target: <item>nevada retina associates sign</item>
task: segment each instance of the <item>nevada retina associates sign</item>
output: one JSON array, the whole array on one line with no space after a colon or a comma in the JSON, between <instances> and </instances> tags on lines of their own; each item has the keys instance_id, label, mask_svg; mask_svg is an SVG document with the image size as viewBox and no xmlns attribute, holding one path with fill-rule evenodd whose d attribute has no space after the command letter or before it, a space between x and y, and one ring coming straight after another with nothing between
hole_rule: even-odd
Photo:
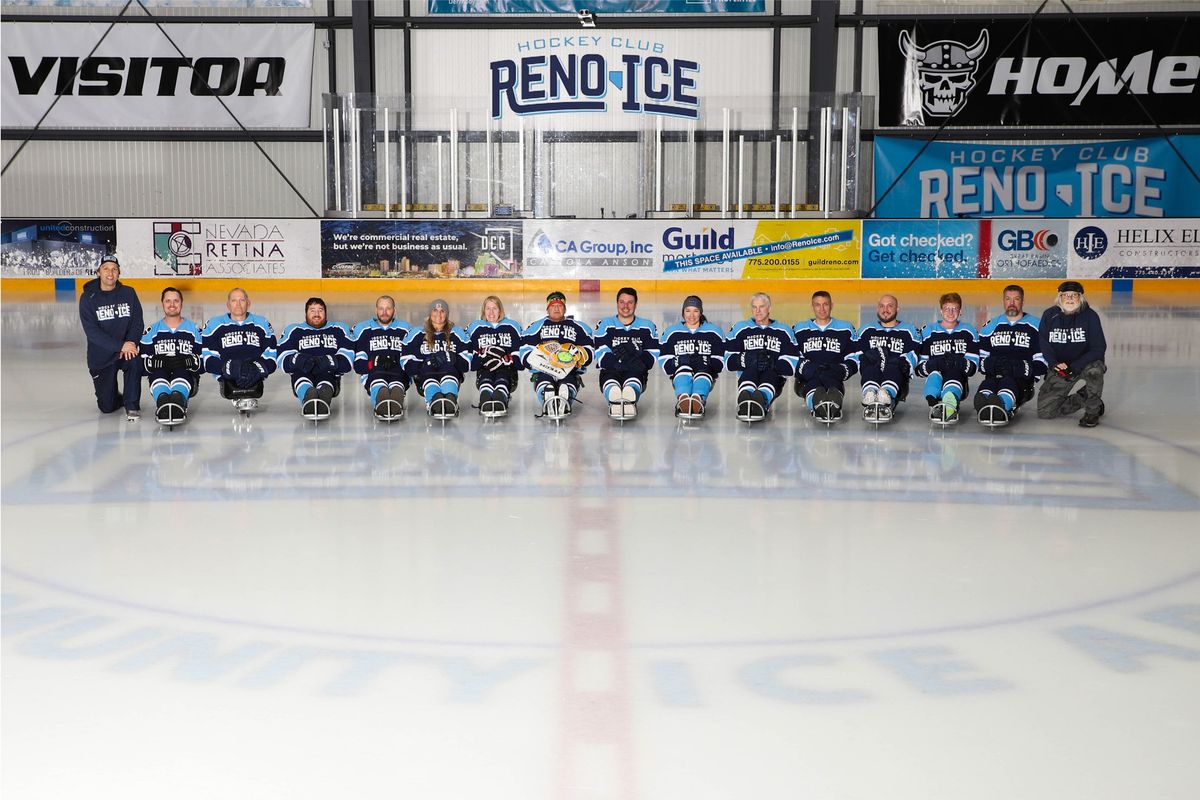
<instances>
[{"instance_id":1,"label":"nevada retina associates sign","mask_svg":"<svg viewBox=\"0 0 1200 800\"><path fill-rule=\"evenodd\" d=\"M1200 124L1200 29L1195 19L1138 20L1107 19L1095 14L1065 19L1035 19L1026 30L1023 21L884 23L879 26L879 81L880 125L891 126L985 125L1099 125Z\"/></svg>"},{"instance_id":2,"label":"nevada retina associates sign","mask_svg":"<svg viewBox=\"0 0 1200 800\"><path fill-rule=\"evenodd\" d=\"M306 128L310 121L314 27L307 24L206 25L169 23L163 26L179 49L153 24L115 24L106 37L107 24L6 22L2 25L4 52L0 91L0 113L5 127L33 127L58 98L42 126L110 128L146 127L237 128L236 118L248 128Z\"/></svg>"}]
</instances>

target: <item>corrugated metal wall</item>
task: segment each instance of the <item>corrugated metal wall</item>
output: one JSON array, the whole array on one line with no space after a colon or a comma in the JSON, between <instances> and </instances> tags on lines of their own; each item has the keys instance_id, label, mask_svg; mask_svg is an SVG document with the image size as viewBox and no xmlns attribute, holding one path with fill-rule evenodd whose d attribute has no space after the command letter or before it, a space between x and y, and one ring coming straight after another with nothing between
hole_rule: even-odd
<instances>
[{"instance_id":1,"label":"corrugated metal wall","mask_svg":"<svg viewBox=\"0 0 1200 800\"><path fill-rule=\"evenodd\" d=\"M263 216L300 217L312 214L252 143L184 142L32 141L4 176L0 212L5 216L53 217L58 216L142 217L169 214L179 216ZM266 143L262 146L318 213L323 213L322 150L319 142ZM6 162L20 142L3 140L2 155Z\"/></svg>"},{"instance_id":2,"label":"corrugated metal wall","mask_svg":"<svg viewBox=\"0 0 1200 800\"><path fill-rule=\"evenodd\" d=\"M252 145L242 143L41 141L31 143L3 177L2 213L10 216L307 215L306 207ZM414 124L418 129L449 130L449 108L458 108L459 130L482 131L488 123L489 60L524 55L521 44L555 35L599 35L612 50L611 37L663 44L666 57L701 60L702 130L720 131L722 106L736 109L731 126L765 131L772 124L771 71L774 38L770 29L731 28L586 31L569 25L559 29L413 29ZM540 213L588 216L639 213L654 205L652 151L647 141L655 119L613 109L607 114L548 115L524 120L529 151L525 171L525 206L536 196ZM694 183L697 202L718 202L722 182L720 143L697 144L701 174L693 176L691 144L664 144L663 205L691 202ZM353 90L353 35L349 27L315 34L311 130L322 129L322 93ZM780 100L786 129L790 106L807 104L811 30L788 28L780 31ZM264 145L314 208L324 211L322 145L314 142ZM861 56L861 91L873 99L877 92L877 30L864 27L861 54L856 54L854 28L838 29L837 91L854 91L855 68ZM1039 5L1035 0L1004 2L863 0L865 13L962 13L1028 14ZM401 98L405 82L404 31L392 28L375 31L376 93ZM790 146L778 157L773 141L745 144L745 202L773 202L772 168L777 159L790 172ZM480 142L459 145L460 206L488 201L486 150ZM515 143L492 144L492 201L517 204L518 166ZM545 142L533 153L538 129L641 132L641 140L627 143ZM1071 7L1082 13L1195 10L1198 2L1119 2L1076 0ZM437 201L435 144L421 144L416 151L415 191L409 202ZM245 9L198 7L153 7L154 15L178 19L201 15L238 17ZM76 16L104 11L90 6L55 8L4 5L6 20L30 13ZM328 0L315 0L312 9L256 7L253 14L287 19L326 14ZM376 17L402 15L404 0L376 0ZM736 141L728 164L729 199L737 200ZM517 131L518 118L508 112L491 125L498 133ZM809 0L784 0L783 14L810 14ZM399 199L398 152L392 152L393 200ZM335 0L333 13L348 17L353 7L351 0ZM689 130L687 122L667 119L666 131ZM6 161L19 142L6 139L0 148ZM842 13L854 13L856 0L842 0ZM424 13L424 2L412 0L412 13ZM802 198L806 181L802 170L796 182ZM335 49L331 90L329 44ZM780 199L789 201L790 185L784 186Z\"/></svg>"}]
</instances>

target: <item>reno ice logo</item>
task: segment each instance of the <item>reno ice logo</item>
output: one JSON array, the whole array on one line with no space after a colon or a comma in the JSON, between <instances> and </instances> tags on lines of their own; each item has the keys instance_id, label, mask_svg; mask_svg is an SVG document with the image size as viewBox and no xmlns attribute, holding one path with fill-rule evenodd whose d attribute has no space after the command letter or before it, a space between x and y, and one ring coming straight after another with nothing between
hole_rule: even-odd
<instances>
[{"instance_id":1,"label":"reno ice logo","mask_svg":"<svg viewBox=\"0 0 1200 800\"><path fill-rule=\"evenodd\" d=\"M529 53L518 59L505 59L491 62L491 117L499 120L505 107L519 116L550 113L607 111L610 84L619 94L621 110L630 113L646 113L698 119L699 98L695 95L698 61L664 58L665 47L662 43L615 35L605 42L604 37L596 35L566 35L532 39L517 43L518 52ZM586 47L599 47L604 44L622 52L618 63L611 63L603 53L577 51Z\"/></svg>"},{"instance_id":2,"label":"reno ice logo","mask_svg":"<svg viewBox=\"0 0 1200 800\"><path fill-rule=\"evenodd\" d=\"M950 117L957 113L965 106L968 92L975 86L975 77L981 58L988 48L988 32L984 28L975 43L969 46L950 40L939 40L925 47L917 46L907 30L900 32L899 47L908 63L906 73L915 68L922 97L922 105L926 113L934 117Z\"/></svg>"},{"instance_id":3,"label":"reno ice logo","mask_svg":"<svg viewBox=\"0 0 1200 800\"><path fill-rule=\"evenodd\" d=\"M1027 229L1007 229L1001 231L997 237L997 244L1001 250L1009 252L1027 252L1032 250L1047 251L1056 246L1059 241L1058 235L1051 230L1043 229L1035 231Z\"/></svg>"},{"instance_id":4,"label":"reno ice logo","mask_svg":"<svg viewBox=\"0 0 1200 800\"><path fill-rule=\"evenodd\" d=\"M1077 255L1086 260L1094 260L1103 255L1108 245L1108 239L1106 233L1100 228L1093 226L1089 226L1080 230L1075 236L1073 242L1074 249Z\"/></svg>"}]
</instances>

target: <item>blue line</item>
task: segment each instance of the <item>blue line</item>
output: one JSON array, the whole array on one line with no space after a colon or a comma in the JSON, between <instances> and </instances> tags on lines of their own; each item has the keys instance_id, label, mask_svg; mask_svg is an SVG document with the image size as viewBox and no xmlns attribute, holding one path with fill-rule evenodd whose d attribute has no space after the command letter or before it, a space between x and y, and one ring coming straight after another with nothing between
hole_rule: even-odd
<instances>
[{"instance_id":1,"label":"blue line","mask_svg":"<svg viewBox=\"0 0 1200 800\"><path fill-rule=\"evenodd\" d=\"M1153 587L1077 605L974 623L873 633L788 639L778 639L660 643L630 642L629 649L646 650L733 647L774 647L858 642L929 636L982 630L1019 624L1083 612L1140 599L1189 583L1200 578L1200 569ZM351 633L256 622L172 610L113 598L71 588L3 566L0 571L9 576L66 594L133 610L177 617L193 621L293 634L330 637L392 644L455 647L554 649L564 646L556 642L514 642L438 640Z\"/></svg>"}]
</instances>

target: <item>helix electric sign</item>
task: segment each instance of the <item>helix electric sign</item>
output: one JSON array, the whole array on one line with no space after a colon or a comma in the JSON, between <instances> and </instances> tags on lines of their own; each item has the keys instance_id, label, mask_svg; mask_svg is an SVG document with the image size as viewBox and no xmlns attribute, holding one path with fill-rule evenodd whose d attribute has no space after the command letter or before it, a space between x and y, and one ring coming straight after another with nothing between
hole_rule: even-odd
<instances>
[{"instance_id":1,"label":"helix electric sign","mask_svg":"<svg viewBox=\"0 0 1200 800\"><path fill-rule=\"evenodd\" d=\"M553 113L608 111L611 99L626 113L648 113L692 119L698 119L699 99L695 92L700 68L697 61L666 57L663 43L622 36L568 35L532 39L518 44L519 58L490 62L492 119L499 119L506 108L518 116ZM610 55L592 50L603 46L617 52ZM610 88L616 91L610 98Z\"/></svg>"}]
</instances>

